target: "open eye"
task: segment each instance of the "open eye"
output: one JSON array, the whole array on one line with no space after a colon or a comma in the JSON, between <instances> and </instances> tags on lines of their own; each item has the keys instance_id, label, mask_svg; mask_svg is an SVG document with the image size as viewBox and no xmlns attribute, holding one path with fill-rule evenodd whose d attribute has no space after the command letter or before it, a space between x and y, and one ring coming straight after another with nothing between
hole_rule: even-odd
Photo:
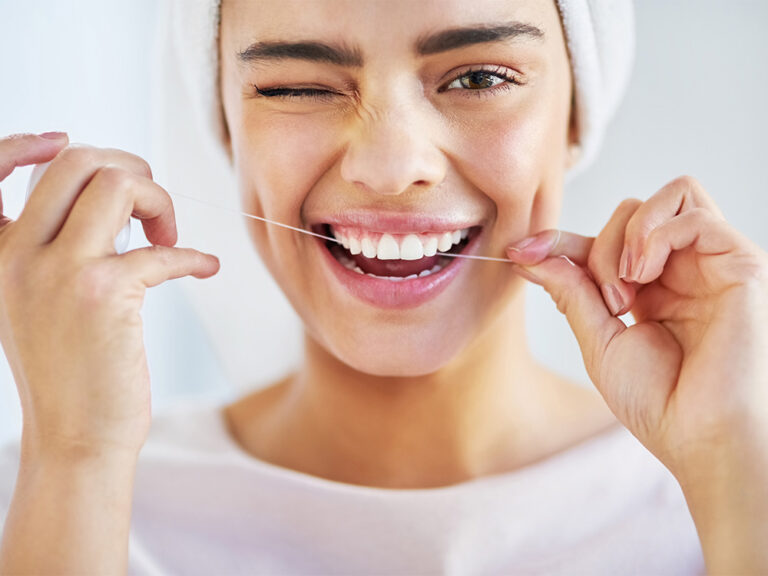
<instances>
[{"instance_id":1,"label":"open eye","mask_svg":"<svg viewBox=\"0 0 768 576\"><path fill-rule=\"evenodd\" d=\"M446 86L441 91L456 90L460 90L479 91L492 89L496 87L507 87L520 84L515 75L503 67L498 67L492 70L480 69L464 71Z\"/></svg>"}]
</instances>

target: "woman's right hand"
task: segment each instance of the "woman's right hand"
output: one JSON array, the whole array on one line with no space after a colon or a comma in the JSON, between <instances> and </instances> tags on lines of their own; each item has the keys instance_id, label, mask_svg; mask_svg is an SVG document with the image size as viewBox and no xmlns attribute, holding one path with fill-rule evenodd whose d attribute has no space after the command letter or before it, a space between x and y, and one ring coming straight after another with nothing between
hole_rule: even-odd
<instances>
[{"instance_id":1,"label":"woman's right hand","mask_svg":"<svg viewBox=\"0 0 768 576\"><path fill-rule=\"evenodd\" d=\"M119 150L67 145L67 136L21 135L0 139L0 182L18 166L53 161L36 186L17 222L0 215L0 338L16 382L23 413L22 454L53 457L86 456L118 452L137 456L149 431L151 415L150 386L140 313L146 288L183 276L210 277L219 270L218 258L190 249L174 248L177 236L171 196L153 181L150 168L142 158ZM113 240L130 216L140 219L151 246L116 255Z\"/></svg>"}]
</instances>

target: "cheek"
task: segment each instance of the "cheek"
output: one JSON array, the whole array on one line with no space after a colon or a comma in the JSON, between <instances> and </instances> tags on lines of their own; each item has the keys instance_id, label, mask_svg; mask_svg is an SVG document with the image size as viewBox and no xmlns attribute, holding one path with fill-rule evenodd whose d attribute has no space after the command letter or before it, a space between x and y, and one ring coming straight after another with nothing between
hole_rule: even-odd
<instances>
[{"instance_id":1,"label":"cheek","mask_svg":"<svg viewBox=\"0 0 768 576\"><path fill-rule=\"evenodd\" d=\"M307 194L327 170L334 146L331 137L336 131L326 124L310 121L305 117L288 118L272 113L249 111L245 102L241 120L232 132L235 162L242 207L245 212L301 228L301 208ZM303 235L254 220L247 220L246 227L255 249L273 277L292 301L297 302L296 293L307 290L300 270L301 252L306 250L307 239Z\"/></svg>"},{"instance_id":2,"label":"cheek","mask_svg":"<svg viewBox=\"0 0 768 576\"><path fill-rule=\"evenodd\" d=\"M539 102L506 114L498 114L484 122L475 122L457 129L455 164L466 180L492 200L496 207L497 230L504 231L509 242L509 233L521 237L529 232L556 225L559 210L567 139L568 114L565 103L558 101Z\"/></svg>"},{"instance_id":3,"label":"cheek","mask_svg":"<svg viewBox=\"0 0 768 576\"><path fill-rule=\"evenodd\" d=\"M297 226L301 226L300 217L301 206L307 194L332 166L339 145L337 135L339 131L333 120L312 118L305 116L288 117L268 114L261 114L247 121L241 136L240 147L242 164L238 169L240 189L244 191L244 203L258 214Z\"/></svg>"}]
</instances>

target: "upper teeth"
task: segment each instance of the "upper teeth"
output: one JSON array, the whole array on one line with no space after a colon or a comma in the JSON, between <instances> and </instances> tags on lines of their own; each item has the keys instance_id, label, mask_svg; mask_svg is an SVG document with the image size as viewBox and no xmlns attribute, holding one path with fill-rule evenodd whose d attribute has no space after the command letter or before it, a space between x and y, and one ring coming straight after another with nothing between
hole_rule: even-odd
<instances>
[{"instance_id":1,"label":"upper teeth","mask_svg":"<svg viewBox=\"0 0 768 576\"><path fill-rule=\"evenodd\" d=\"M446 252L468 236L469 228L438 234L410 234L404 235L380 234L353 229L340 228L332 227L333 236L347 249L354 255L362 253L366 258L377 258L381 260L417 260L427 256L433 256L438 252Z\"/></svg>"}]
</instances>

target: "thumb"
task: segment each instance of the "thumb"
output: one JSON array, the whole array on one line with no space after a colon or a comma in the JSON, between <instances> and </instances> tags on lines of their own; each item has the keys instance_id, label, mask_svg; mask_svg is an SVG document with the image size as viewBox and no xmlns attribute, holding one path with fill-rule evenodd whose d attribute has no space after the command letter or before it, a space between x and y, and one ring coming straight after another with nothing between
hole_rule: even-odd
<instances>
[{"instance_id":1,"label":"thumb","mask_svg":"<svg viewBox=\"0 0 768 576\"><path fill-rule=\"evenodd\" d=\"M578 342L587 371L592 381L604 396L602 372L607 350L614 338L628 329L623 322L612 315L607 307L599 289L586 269L586 264L592 243L579 235L556 231L546 231L538 235L537 241L531 244L533 250L539 252L539 256L532 259L529 250L510 248L507 252L508 258L514 262L513 266L519 275L544 288L552 298L560 312L564 314ZM547 255L541 255L542 249Z\"/></svg>"},{"instance_id":2,"label":"thumb","mask_svg":"<svg viewBox=\"0 0 768 576\"><path fill-rule=\"evenodd\" d=\"M155 286L172 279L179 278L190 275L200 279L211 277L219 271L220 264L216 256L188 248L169 247L161 245L153 245L132 250L118 257L123 265L125 265L132 277L140 279L147 288Z\"/></svg>"}]
</instances>

